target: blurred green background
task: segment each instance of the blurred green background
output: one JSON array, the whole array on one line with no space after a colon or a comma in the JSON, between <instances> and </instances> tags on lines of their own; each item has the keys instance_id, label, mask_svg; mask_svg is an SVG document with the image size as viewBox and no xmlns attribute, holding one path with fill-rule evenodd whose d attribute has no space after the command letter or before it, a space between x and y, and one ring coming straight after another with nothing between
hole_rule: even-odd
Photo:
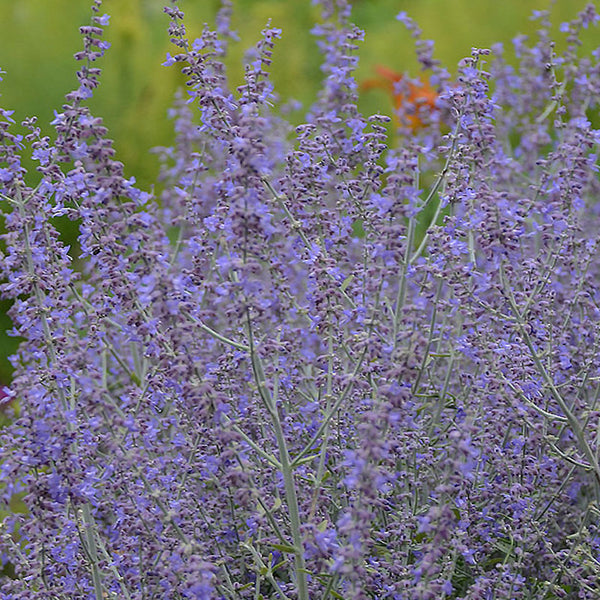
<instances>
[{"instance_id":1,"label":"blurred green background","mask_svg":"<svg viewBox=\"0 0 600 600\"><path fill-rule=\"evenodd\" d=\"M103 117L128 176L135 176L141 188L150 189L158 171L157 159L148 152L154 146L167 144L172 140L171 123L165 116L175 90L184 83L176 69L163 67L166 52L173 50L167 35L168 17L161 11L165 0L105 0L102 11L112 15L105 36L112 46L98 64L103 69L102 84L91 102L93 113ZM556 32L561 22L572 18L587 4L586 0L396 0L356 0L352 20L367 33L360 49L359 81L374 77L374 65L383 64L397 71L418 75L412 40L402 25L394 17L404 10L420 24L426 38L435 40L437 57L454 73L458 60L470 53L472 46L487 47L502 41L508 50L512 38L519 33L534 35L538 24L530 20L531 11L552 8ZM82 49L78 27L89 23L91 0L0 0L0 68L6 72L0 86L0 106L16 111L13 116L17 122L30 115L38 115L40 127L47 130L55 110L60 110L65 94L76 86L74 53ZM255 43L269 18L284 32L275 49L272 77L281 100L298 99L307 109L314 99L321 80L320 61L314 38L308 33L321 14L310 0L234 0L233 28L238 31L241 40L231 45L227 66L232 88L241 83L243 54L246 48ZM180 8L185 11L189 38L200 34L204 21L212 25L220 0L180 0ZM361 98L361 108L365 113L380 112L391 114L392 102L384 91L372 91ZM2 335L0 339L0 382L9 380L10 369L6 356L13 351L15 340ZM0 331L10 327L7 318L0 316ZM590 46L597 31L591 31L585 45ZM302 113L294 113L291 118L299 123Z\"/></svg>"}]
</instances>

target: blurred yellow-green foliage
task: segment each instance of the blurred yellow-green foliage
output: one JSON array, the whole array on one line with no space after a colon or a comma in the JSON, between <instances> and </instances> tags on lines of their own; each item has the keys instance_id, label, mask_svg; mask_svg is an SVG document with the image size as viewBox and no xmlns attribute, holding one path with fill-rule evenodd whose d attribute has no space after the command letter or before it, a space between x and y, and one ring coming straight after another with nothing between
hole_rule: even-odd
<instances>
[{"instance_id":1,"label":"blurred yellow-green foliage","mask_svg":"<svg viewBox=\"0 0 600 600\"><path fill-rule=\"evenodd\" d=\"M158 164L148 151L151 147L168 143L171 138L171 124L165 115L176 88L184 83L176 69L161 66L167 51L173 50L167 35L168 17L161 11L165 0L105 0L102 11L112 15L105 37L113 45L98 65L103 69L102 84L91 102L93 112L104 118L128 176L135 176L140 186L148 190L157 176ZM419 23L426 38L436 40L436 54L451 72L461 58L469 54L472 46L486 47L502 41L509 50L512 37L519 33L534 35L538 25L529 18L533 10L549 9L550 0L356 0L352 19L367 33L359 51L361 59L357 75L359 80L372 77L375 64L384 64L397 71L418 74L411 38L394 16L404 10ZM26 116L38 115L41 128L46 128L55 110L60 110L65 94L76 86L74 53L82 49L78 26L90 23L90 0L0 0L0 66L6 73L0 85L0 105L15 112L15 120L19 121ZM241 65L245 49L257 41L268 19L283 31L282 39L277 43L272 70L275 88L283 101L294 97L308 107L314 99L320 83L320 61L315 42L309 32L319 17L319 11L310 0L234 0L233 28L239 32L240 41L232 44L227 66L232 88L240 84L243 71ZM191 38L200 34L204 22L212 23L220 4L219 0L180 0L179 5L186 14L186 24ZM552 10L557 32L560 22L573 18L588 0L554 0ZM364 112L391 112L391 100L382 92L371 92L360 101ZM9 376L8 362L1 357L11 351L10 341L0 338L0 381ZM8 326L7 321L1 321L0 330ZM595 32L590 32L589 48Z\"/></svg>"}]
</instances>

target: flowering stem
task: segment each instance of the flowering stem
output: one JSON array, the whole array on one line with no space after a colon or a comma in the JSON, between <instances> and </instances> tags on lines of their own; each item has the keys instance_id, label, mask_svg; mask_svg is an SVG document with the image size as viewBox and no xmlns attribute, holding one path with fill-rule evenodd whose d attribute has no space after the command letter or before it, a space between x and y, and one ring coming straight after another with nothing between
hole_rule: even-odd
<instances>
[{"instance_id":1,"label":"flowering stem","mask_svg":"<svg viewBox=\"0 0 600 600\"><path fill-rule=\"evenodd\" d=\"M422 206L427 206L442 184L448 172L451 160L454 156L457 144L459 126L461 113L459 113L452 137L452 144L445 161L444 166L430 190L428 195ZM440 198L434 214L419 246L410 259L411 264L422 254L427 245L430 233L430 228L436 224L442 209L442 202Z\"/></svg>"},{"instance_id":2,"label":"flowering stem","mask_svg":"<svg viewBox=\"0 0 600 600\"><path fill-rule=\"evenodd\" d=\"M526 328L524 320L515 300L514 295L507 281L504 266L504 264L500 264L500 276L504 291L514 314L515 322L530 352L532 358L539 372L549 389L551 394L563 412L578 442L581 451L589 462L588 468L592 469L596 479L600 484L600 465L594 453L585 438L584 432L578 419L571 410L558 390L544 365Z\"/></svg>"},{"instance_id":3,"label":"flowering stem","mask_svg":"<svg viewBox=\"0 0 600 600\"><path fill-rule=\"evenodd\" d=\"M102 600L104 597L100 573L98 566L99 559L96 546L95 535L95 523L90 508L89 503L85 503L82 508L82 514L85 525L85 547L90 560L92 571L92 577L94 588L94 592L97 600Z\"/></svg>"},{"instance_id":4,"label":"flowering stem","mask_svg":"<svg viewBox=\"0 0 600 600\"><path fill-rule=\"evenodd\" d=\"M314 445L324 433L328 427L331 420L340 408L354 387L354 381L360 371L368 348L365 345L353 372L349 379L350 380L346 387L324 417L322 422L318 429L311 439L299 453L294 458L290 465L293 469L302 463L302 459L306 454L312 450Z\"/></svg>"},{"instance_id":5,"label":"flowering stem","mask_svg":"<svg viewBox=\"0 0 600 600\"><path fill-rule=\"evenodd\" d=\"M308 600L306 569L300 523L300 517L298 500L292 465L283 430L276 401L271 395L266 383L265 375L260 358L257 354L254 344L251 320L247 310L247 322L250 356L254 376L261 399L271 418L277 441L280 462L290 522L294 551L294 558L298 596L298 600Z\"/></svg>"},{"instance_id":6,"label":"flowering stem","mask_svg":"<svg viewBox=\"0 0 600 600\"><path fill-rule=\"evenodd\" d=\"M42 313L41 322L45 340L48 347L52 363L57 364L58 358L54 341L48 321L43 315L43 311L45 304L43 292L38 283L35 271L30 240L31 235L25 212L25 205L27 200L22 197L19 189L16 204L24 224L23 228L24 244L28 273L32 280L36 302L39 309ZM90 509L90 505L88 501L82 505L82 512L85 523L85 530L84 545L88 555L92 573L92 578L96 600L102 600L104 596L103 588L95 542L95 523ZM69 402L62 386L55 386L63 410L66 412L75 408L73 394ZM66 427L68 432L73 433L73 424L67 419ZM77 443L73 441L73 446ZM31 198L34 192L31 192Z\"/></svg>"}]
</instances>

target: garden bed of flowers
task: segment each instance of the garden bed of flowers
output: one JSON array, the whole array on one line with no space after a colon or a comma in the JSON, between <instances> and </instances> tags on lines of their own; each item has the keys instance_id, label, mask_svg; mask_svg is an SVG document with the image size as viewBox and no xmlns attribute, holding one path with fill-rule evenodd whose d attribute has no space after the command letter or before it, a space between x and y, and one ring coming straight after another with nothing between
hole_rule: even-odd
<instances>
[{"instance_id":1,"label":"garden bed of flowers","mask_svg":"<svg viewBox=\"0 0 600 600\"><path fill-rule=\"evenodd\" d=\"M68 94L47 135L31 117L18 128L7 109L0 109L0 204L5 230L1 258L2 294L13 301L14 334L22 337L10 390L12 422L0 430L2 519L0 557L14 571L0 580L1 599L430 600L597 599L600 579L600 252L600 188L597 171L600 52L583 53L579 35L599 19L593 4L560 28L565 44L559 53L550 35L550 15L540 11L538 39L515 38L514 50L474 49L451 78L408 15L398 17L414 38L423 76L394 82L396 96L427 84L427 103L406 93L395 117L359 114L354 73L362 31L353 25L345 0L319 0L323 20L314 28L323 55L323 88L301 125L293 127L281 115L268 70L280 31L267 24L257 45L248 52L244 85L229 90L223 62L230 37L231 3L224 1L215 25L188 41L182 13L174 1L166 9L174 49L164 64L184 72L189 84L170 112L177 135L173 147L157 149L163 166L155 195L139 189L124 174L101 120L85 104L99 84L98 60L107 48L101 34L110 21L94 0L92 25L83 27L77 89ZM77 244L67 245L56 223L67 217L79 226ZM28 152L40 165L27 174L20 160Z\"/></svg>"}]
</instances>

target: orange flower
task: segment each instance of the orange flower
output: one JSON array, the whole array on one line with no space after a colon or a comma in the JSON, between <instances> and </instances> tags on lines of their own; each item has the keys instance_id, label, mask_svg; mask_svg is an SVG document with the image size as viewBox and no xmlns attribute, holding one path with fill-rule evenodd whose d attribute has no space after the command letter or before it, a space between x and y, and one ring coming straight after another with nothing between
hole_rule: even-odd
<instances>
[{"instance_id":1,"label":"orange flower","mask_svg":"<svg viewBox=\"0 0 600 600\"><path fill-rule=\"evenodd\" d=\"M427 121L425 114L438 110L436 103L438 96L434 89L427 82L420 80L416 82L406 80L405 76L381 65L377 65L375 69L380 78L365 81L360 87L365 90L380 88L389 92L393 99L395 109L394 114L395 122L399 125L401 124L413 131L425 126Z\"/></svg>"}]
</instances>

